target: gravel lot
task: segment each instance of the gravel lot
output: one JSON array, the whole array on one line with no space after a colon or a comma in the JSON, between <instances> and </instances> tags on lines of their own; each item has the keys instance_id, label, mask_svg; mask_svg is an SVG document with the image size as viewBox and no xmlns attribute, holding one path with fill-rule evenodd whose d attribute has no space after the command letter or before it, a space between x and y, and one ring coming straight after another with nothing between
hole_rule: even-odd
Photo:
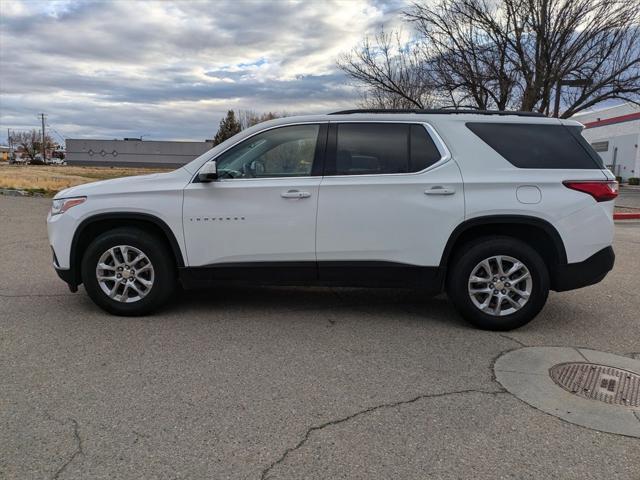
<instances>
[{"instance_id":1,"label":"gravel lot","mask_svg":"<svg viewBox=\"0 0 640 480\"><path fill-rule=\"evenodd\" d=\"M461 321L445 297L423 298L419 292L382 290L283 288L221 289L212 292L183 294L169 309L153 317L133 319L108 316L96 308L82 291L72 295L51 269L44 219L50 199L0 198L0 479L259 478L543 479L640 478L640 440L586 429L541 412L506 393L493 378L492 362L504 352L526 345L580 346L640 358L640 221L617 224L616 269L599 285L572 292L551 294L546 308L533 323L508 335L474 330Z\"/></svg>"}]
</instances>

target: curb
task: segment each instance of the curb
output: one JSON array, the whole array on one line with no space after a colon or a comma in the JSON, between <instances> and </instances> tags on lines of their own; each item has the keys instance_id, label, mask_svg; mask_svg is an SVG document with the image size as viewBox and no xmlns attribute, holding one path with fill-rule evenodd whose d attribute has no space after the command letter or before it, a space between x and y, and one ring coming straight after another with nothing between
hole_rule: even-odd
<instances>
[{"instance_id":1,"label":"curb","mask_svg":"<svg viewBox=\"0 0 640 480\"><path fill-rule=\"evenodd\" d=\"M1 190L0 188L0 193L1 195L12 196L28 196L28 194L26 191L15 189L6 189L2 188Z\"/></svg>"},{"instance_id":2,"label":"curb","mask_svg":"<svg viewBox=\"0 0 640 480\"><path fill-rule=\"evenodd\" d=\"M616 220L623 220L640 219L640 212L638 213L614 213L613 215L613 219Z\"/></svg>"},{"instance_id":3,"label":"curb","mask_svg":"<svg viewBox=\"0 0 640 480\"><path fill-rule=\"evenodd\" d=\"M45 195L39 192L31 192L23 190L15 189L10 189L0 188L0 195L10 196L15 197L44 197Z\"/></svg>"}]
</instances>

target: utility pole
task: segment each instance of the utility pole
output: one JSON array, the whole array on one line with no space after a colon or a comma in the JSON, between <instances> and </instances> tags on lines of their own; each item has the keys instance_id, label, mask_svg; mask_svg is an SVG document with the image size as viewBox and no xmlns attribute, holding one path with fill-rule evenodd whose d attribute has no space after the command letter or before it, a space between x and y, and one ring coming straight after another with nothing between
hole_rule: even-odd
<instances>
[{"instance_id":1,"label":"utility pole","mask_svg":"<svg viewBox=\"0 0 640 480\"><path fill-rule=\"evenodd\" d=\"M46 153L45 134L45 119L46 115L44 113L40 113L42 125L42 159L45 164L46 162Z\"/></svg>"},{"instance_id":2,"label":"utility pole","mask_svg":"<svg viewBox=\"0 0 640 480\"><path fill-rule=\"evenodd\" d=\"M9 147L9 163L11 164L13 161L13 151L12 140L11 135L9 127L7 130L7 143Z\"/></svg>"}]
</instances>

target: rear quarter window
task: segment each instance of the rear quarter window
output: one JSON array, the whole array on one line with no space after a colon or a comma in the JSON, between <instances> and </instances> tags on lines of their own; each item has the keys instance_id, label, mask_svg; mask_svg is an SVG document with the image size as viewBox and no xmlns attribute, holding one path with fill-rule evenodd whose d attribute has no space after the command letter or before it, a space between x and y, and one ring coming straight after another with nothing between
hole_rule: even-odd
<instances>
[{"instance_id":1,"label":"rear quarter window","mask_svg":"<svg viewBox=\"0 0 640 480\"><path fill-rule=\"evenodd\" d=\"M512 123L493 123L469 122L465 125L481 139L513 165L519 168L552 169L603 169L602 161L580 134L580 127L569 127L562 125L551 125Z\"/></svg>"}]
</instances>

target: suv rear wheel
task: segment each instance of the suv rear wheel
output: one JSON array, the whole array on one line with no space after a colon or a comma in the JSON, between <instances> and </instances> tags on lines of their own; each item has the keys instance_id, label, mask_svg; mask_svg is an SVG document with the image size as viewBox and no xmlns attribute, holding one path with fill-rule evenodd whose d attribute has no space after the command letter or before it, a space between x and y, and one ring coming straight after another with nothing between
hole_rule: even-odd
<instances>
[{"instance_id":1,"label":"suv rear wheel","mask_svg":"<svg viewBox=\"0 0 640 480\"><path fill-rule=\"evenodd\" d=\"M84 254L81 267L83 283L88 294L97 305L115 315L134 316L148 314L160 307L169 299L175 288L175 270L171 254L160 239L142 230L130 228L119 228L101 234L90 244Z\"/></svg>"},{"instance_id":2,"label":"suv rear wheel","mask_svg":"<svg viewBox=\"0 0 640 480\"><path fill-rule=\"evenodd\" d=\"M510 330L526 324L538 314L546 302L549 290L549 276L546 265L540 255L532 248L520 240L508 237L487 237L478 241L455 259L448 276L447 291L454 304L465 319L481 328L491 330Z\"/></svg>"}]
</instances>

